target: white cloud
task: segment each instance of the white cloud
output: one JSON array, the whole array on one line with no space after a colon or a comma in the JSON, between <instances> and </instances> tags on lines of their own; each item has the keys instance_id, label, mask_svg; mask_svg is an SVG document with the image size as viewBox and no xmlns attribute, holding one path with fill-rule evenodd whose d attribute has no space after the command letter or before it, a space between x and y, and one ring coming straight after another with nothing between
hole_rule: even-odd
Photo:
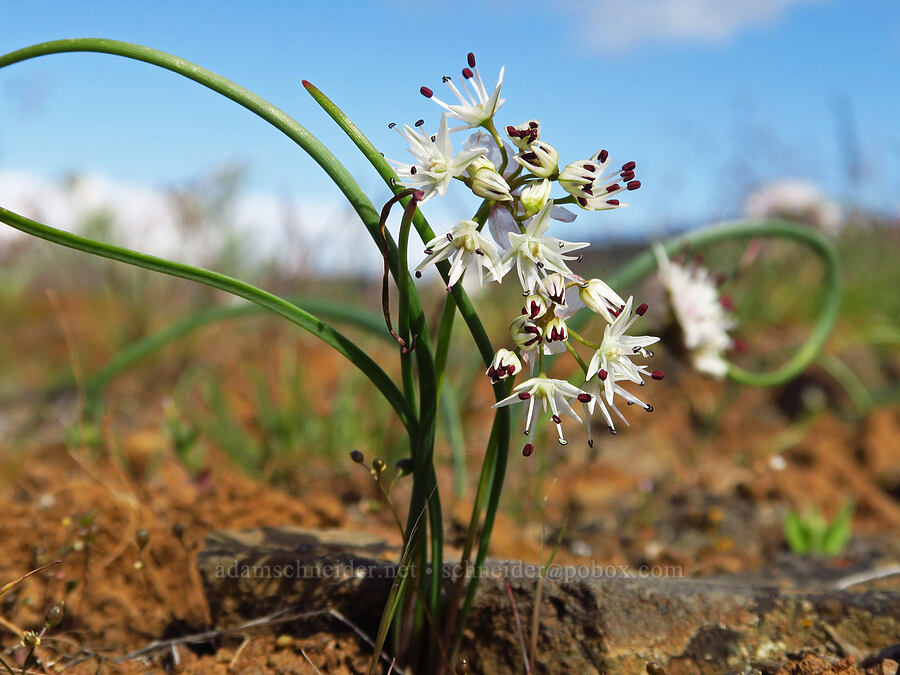
<instances>
[{"instance_id":1,"label":"white cloud","mask_svg":"<svg viewBox=\"0 0 900 675\"><path fill-rule=\"evenodd\" d=\"M671 42L712 43L727 41L745 28L775 23L794 7L824 1L820 0L636 0L631 3L611 0L574 0L565 6L579 19L579 39L590 48L605 52L624 52L647 43Z\"/></svg>"}]
</instances>

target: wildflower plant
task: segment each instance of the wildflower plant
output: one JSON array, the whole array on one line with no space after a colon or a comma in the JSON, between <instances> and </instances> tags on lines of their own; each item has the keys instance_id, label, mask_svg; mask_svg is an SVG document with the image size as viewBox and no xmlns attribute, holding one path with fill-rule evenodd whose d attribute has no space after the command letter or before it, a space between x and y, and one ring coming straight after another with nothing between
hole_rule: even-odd
<instances>
[{"instance_id":1,"label":"wildflower plant","mask_svg":"<svg viewBox=\"0 0 900 675\"><path fill-rule=\"evenodd\" d=\"M420 672L450 672L459 657L463 634L489 544L509 460L512 406L522 409L523 456L544 450L536 431L539 419L553 423L559 445L577 437L592 445L592 418L614 434L630 423L619 405L654 409L637 390L664 376L650 365L658 337L642 334L648 304L620 293L625 287L652 272L658 259L648 250L607 280L582 275L581 257L588 244L560 238L557 224L625 207L624 196L641 188L635 161L615 162L605 147L570 162L544 136L539 119L501 121L503 68L492 90L487 87L470 52L458 79L444 75L445 97L422 85L420 93L437 105L438 120L392 125L407 146L412 161L388 160L333 102L307 80L302 85L359 149L394 194L379 211L336 157L288 114L243 87L178 57L139 45L93 38L40 43L0 57L0 68L41 55L78 51L101 52L143 61L180 74L227 97L276 127L309 154L336 184L360 218L384 260L382 307L385 328L397 345L401 376L396 382L362 348L325 321L350 316L319 305L300 305L234 278L64 232L0 208L1 222L51 242L221 289L278 314L316 336L348 358L389 402L407 431L410 451L401 475L412 475L412 489L403 529L404 545L398 576L388 599L374 651L378 656L392 627L394 656ZM475 573L459 576L448 591L443 584L444 526L434 460L435 426L456 314L471 333L495 396L495 416L475 490L474 504L461 553L461 568ZM662 244L662 251L711 244L722 239L780 235L806 243L825 259L829 293L821 317L807 340L785 366L768 373L749 373L723 361L725 375L746 384L779 384L801 371L816 355L832 327L840 298L837 262L832 246L815 232L783 222L739 223L712 227ZM489 337L461 282L467 273L483 285L510 283L517 286L521 300L508 308L509 329L500 335ZM419 207L451 190L469 191L481 201L475 211L435 233ZM448 293L435 326L428 323L417 285L427 283L434 267ZM387 223L393 208L403 209L396 239L388 232ZM390 284L396 288L397 307L391 307ZM413 229L422 243L421 250L412 240ZM98 387L114 374L107 371Z\"/></svg>"}]
</instances>

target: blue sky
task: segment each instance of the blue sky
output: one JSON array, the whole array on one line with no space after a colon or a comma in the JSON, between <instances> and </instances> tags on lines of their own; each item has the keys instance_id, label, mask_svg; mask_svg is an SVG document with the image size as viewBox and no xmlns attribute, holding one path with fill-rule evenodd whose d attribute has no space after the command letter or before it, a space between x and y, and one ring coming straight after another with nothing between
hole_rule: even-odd
<instances>
[{"instance_id":1,"label":"blue sky","mask_svg":"<svg viewBox=\"0 0 900 675\"><path fill-rule=\"evenodd\" d=\"M389 157L404 158L405 146L386 124L424 118L431 129L437 126L440 109L417 93L422 84L441 92L441 74L458 75L467 51L475 50L482 75L491 83L505 64L503 125L540 118L544 139L558 147L562 163L585 157L603 146L623 161L636 159L644 186L631 200L631 208L578 218L575 233L645 234L738 214L746 188L772 179L789 177L815 181L839 201L861 203L896 215L900 209L900 4L891 0L640 0L631 3L573 0L558 10L537 2L411 2L392 0L354 3L250 2L17 2L2 0L1 52L56 38L97 36L141 43L177 54L245 85L289 112L335 151L378 201L388 193L299 84L310 79L340 105ZM72 54L45 57L0 70L0 168L53 177L72 171L95 171L113 179L162 186L179 184L227 161L248 165L250 189L319 200L339 199L318 168L283 136L234 104L167 71L106 55ZM433 209L438 218L466 217L467 199L459 192ZM847 167L860 164L855 183Z\"/></svg>"}]
</instances>

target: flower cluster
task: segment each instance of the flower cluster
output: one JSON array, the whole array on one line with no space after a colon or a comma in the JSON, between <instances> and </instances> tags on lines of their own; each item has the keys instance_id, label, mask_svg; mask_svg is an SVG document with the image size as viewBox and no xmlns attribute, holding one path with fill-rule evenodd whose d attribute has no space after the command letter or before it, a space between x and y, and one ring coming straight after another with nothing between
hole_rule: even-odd
<instances>
[{"instance_id":1,"label":"flower cluster","mask_svg":"<svg viewBox=\"0 0 900 675\"><path fill-rule=\"evenodd\" d=\"M458 283L467 269L474 267L480 283L487 279L499 282L514 268L524 296L523 307L510 326L510 337L515 349L500 348L486 373L494 383L519 375L526 363L532 376L513 388L511 395L498 402L495 407L526 402L524 455L531 455L539 408L556 426L559 442L565 445L561 414L582 421L572 404L579 403L586 418L598 412L611 432L617 433L613 415L628 425L615 403L616 397L649 411L653 409L622 386L625 382L643 386L645 378L662 379L662 373L633 360L653 356L648 347L659 340L652 336L628 336L627 331L648 309L644 303L634 309L632 297L626 301L600 279L585 279L571 269L588 243L567 241L548 234L553 221L570 222L577 216L566 205L586 211L612 210L626 206L620 196L641 187L633 160L615 166L605 148L560 168L558 150L543 138L540 122L534 119L515 125L496 127L495 116L505 100L500 97L503 69L492 92L487 89L470 52L458 83L448 75L442 79L456 103L444 101L426 86L419 91L443 109L437 134L431 135L420 131L423 121L399 130L415 160L411 163L392 161L403 184L424 191L424 200L445 195L451 182L461 183L484 201L475 220L463 220L426 244L424 260L416 267L417 276L434 262L449 261L448 290ZM582 368L579 384L546 376L546 356L569 352ZM583 307L599 316L605 327L599 342L593 342L568 325L573 314ZM451 137L460 131L469 133L455 154ZM554 183L563 193L553 197ZM452 120L462 125L450 127Z\"/></svg>"},{"instance_id":2,"label":"flower cluster","mask_svg":"<svg viewBox=\"0 0 900 675\"><path fill-rule=\"evenodd\" d=\"M660 280L665 288L670 307L683 337L683 343L693 365L697 370L719 378L725 377L729 365L722 354L734 344L727 331L734 327L735 321L727 314L731 307L729 296L720 296L715 281L711 278L707 269L697 262L689 266L682 266L671 261L660 244L656 244L653 249L657 259Z\"/></svg>"}]
</instances>

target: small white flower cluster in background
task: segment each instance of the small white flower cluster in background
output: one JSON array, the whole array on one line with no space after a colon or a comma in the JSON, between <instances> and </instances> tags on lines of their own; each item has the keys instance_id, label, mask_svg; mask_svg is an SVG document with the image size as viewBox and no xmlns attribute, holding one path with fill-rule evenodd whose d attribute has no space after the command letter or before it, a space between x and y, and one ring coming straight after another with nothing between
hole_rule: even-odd
<instances>
[{"instance_id":1,"label":"small white flower cluster in background","mask_svg":"<svg viewBox=\"0 0 900 675\"><path fill-rule=\"evenodd\" d=\"M721 379L727 374L728 364L723 355L733 344L728 332L736 323L729 313L731 301L726 296L720 297L716 282L710 276L708 270L698 262L688 266L682 266L671 261L661 245L655 243L654 250L658 265L658 276L666 292L670 307L683 336L684 345L695 369Z\"/></svg>"},{"instance_id":2,"label":"small white flower cluster in background","mask_svg":"<svg viewBox=\"0 0 900 675\"><path fill-rule=\"evenodd\" d=\"M808 224L830 234L838 234L843 226L843 215L839 206L834 202L826 198L820 189L812 183L800 180L780 180L762 186L749 194L745 200L744 213L749 218L783 218Z\"/></svg>"},{"instance_id":3,"label":"small white flower cluster in background","mask_svg":"<svg viewBox=\"0 0 900 675\"><path fill-rule=\"evenodd\" d=\"M646 303L635 307L631 297L626 301L600 279L584 279L569 267L581 257L571 254L588 246L586 242L569 242L549 235L552 221L572 222L576 216L564 204L588 211L607 211L627 206L619 197L642 186L635 176L636 162L614 165L605 148L560 168L558 151L542 137L538 119L504 127L502 136L493 119L505 100L500 97L503 78L502 68L494 90L488 91L470 52L458 83L448 75L442 79L456 102L451 104L435 96L434 90L424 86L419 91L443 109L437 134L422 133L423 120L399 130L415 160L411 163L392 161L403 184L423 191L425 201L436 195L443 196L455 180L484 200L478 219L464 220L426 244L424 259L415 271L418 277L430 264L449 260L448 290L458 283L467 269L474 267L480 283L486 278L499 282L514 268L525 299L509 329L514 349L500 348L486 374L496 383L519 374L526 363L532 374L494 407L525 403L525 456L532 454L538 407L556 426L559 443L566 444L561 417L562 413L582 422L572 403L579 402L586 417L599 412L611 433L617 433L613 415L628 424L615 404L615 397L650 411L654 408L625 389L624 382L644 386L645 378L662 379L663 374L633 360L653 356L648 347L660 339L652 336L631 336L626 333L647 310ZM577 384L546 376L545 356L568 352L582 369ZM572 330L567 320L582 306L599 316L605 327L598 343ZM457 132L470 132L455 154L451 137ZM555 183L564 192L556 198L551 194ZM463 124L451 128L451 119ZM593 444L588 423L588 443Z\"/></svg>"}]
</instances>

